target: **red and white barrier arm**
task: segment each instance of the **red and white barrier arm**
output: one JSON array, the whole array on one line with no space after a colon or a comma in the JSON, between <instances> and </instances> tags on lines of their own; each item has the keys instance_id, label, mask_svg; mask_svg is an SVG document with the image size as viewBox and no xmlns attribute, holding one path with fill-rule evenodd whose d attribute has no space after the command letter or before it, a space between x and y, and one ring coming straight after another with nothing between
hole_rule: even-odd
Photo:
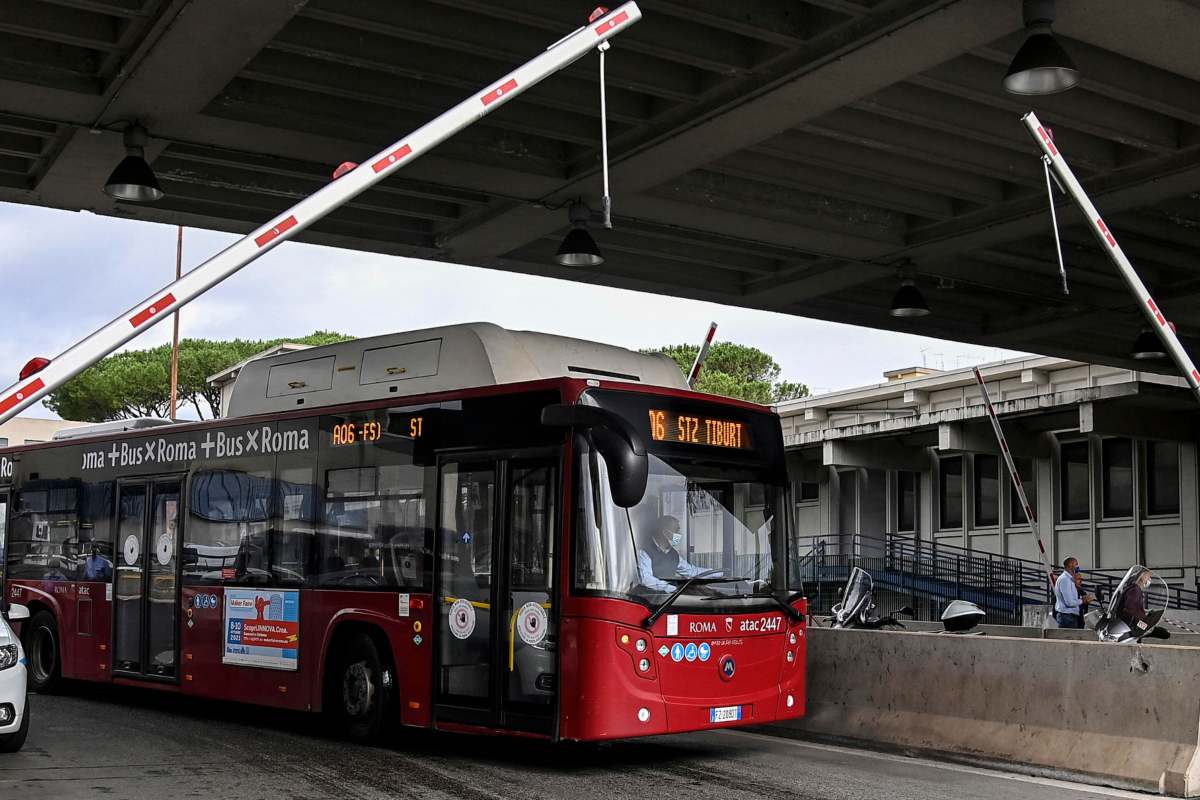
<instances>
[{"instance_id":1,"label":"red and white barrier arm","mask_svg":"<svg viewBox=\"0 0 1200 800\"><path fill-rule=\"evenodd\" d=\"M704 363L718 327L716 321L710 323L710 327L689 373L687 381L689 387L694 388Z\"/></svg>"},{"instance_id":2,"label":"red and white barrier arm","mask_svg":"<svg viewBox=\"0 0 1200 800\"><path fill-rule=\"evenodd\" d=\"M642 18L636 2L628 2L571 33L522 66L360 164L174 282L160 290L51 360L34 359L27 365L17 383L0 392L0 423L9 419L90 366L270 250L289 239L405 165L551 75L563 69Z\"/></svg>"},{"instance_id":3,"label":"red and white barrier arm","mask_svg":"<svg viewBox=\"0 0 1200 800\"><path fill-rule=\"evenodd\" d=\"M988 417L996 437L1009 475L1038 546L1040 559L1047 575L1051 598L1054 591L1054 576L1053 569L1038 526L1035 512L1030 505L1017 469L982 375L976 366L973 372L979 386Z\"/></svg>"},{"instance_id":4,"label":"red and white barrier arm","mask_svg":"<svg viewBox=\"0 0 1200 800\"><path fill-rule=\"evenodd\" d=\"M1195 395L1200 399L1200 373L1183 347L1174 330L1144 285L1133 266L1066 162L1050 133L1031 111L1021 119L1038 144L1060 183L1082 212L1093 235L1115 265L1136 299L1140 309L1165 346Z\"/></svg>"}]
</instances>

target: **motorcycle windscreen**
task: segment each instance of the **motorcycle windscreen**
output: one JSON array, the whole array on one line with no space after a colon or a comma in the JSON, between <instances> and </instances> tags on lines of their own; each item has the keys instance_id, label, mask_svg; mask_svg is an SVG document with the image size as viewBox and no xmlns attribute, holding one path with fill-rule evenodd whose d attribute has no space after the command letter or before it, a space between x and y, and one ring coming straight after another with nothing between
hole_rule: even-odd
<instances>
[{"instance_id":1,"label":"motorcycle windscreen","mask_svg":"<svg viewBox=\"0 0 1200 800\"><path fill-rule=\"evenodd\" d=\"M873 582L869 573L858 567L853 567L843 591L840 603L832 609L836 625L842 626L850 623L856 618L869 610L873 589Z\"/></svg>"},{"instance_id":2,"label":"motorcycle windscreen","mask_svg":"<svg viewBox=\"0 0 1200 800\"><path fill-rule=\"evenodd\" d=\"M1110 600L1104 618L1096 630L1102 640L1119 642L1138 641L1151 632L1160 622L1167 608L1170 597L1168 584L1145 566L1135 565L1128 570Z\"/></svg>"}]
</instances>

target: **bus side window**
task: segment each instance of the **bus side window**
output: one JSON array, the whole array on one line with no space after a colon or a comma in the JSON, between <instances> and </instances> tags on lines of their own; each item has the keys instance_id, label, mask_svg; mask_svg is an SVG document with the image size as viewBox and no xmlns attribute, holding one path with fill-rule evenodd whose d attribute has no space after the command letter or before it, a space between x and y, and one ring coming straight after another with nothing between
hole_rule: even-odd
<instances>
[{"instance_id":1,"label":"bus side window","mask_svg":"<svg viewBox=\"0 0 1200 800\"><path fill-rule=\"evenodd\" d=\"M321 466L324 488L317 531L316 583L329 588L357 589L395 587L418 591L428 585L432 533L427 526L426 482L433 469L413 464L411 437L395 433L383 417L388 412L369 412L363 415L321 418Z\"/></svg>"},{"instance_id":2,"label":"bus side window","mask_svg":"<svg viewBox=\"0 0 1200 800\"><path fill-rule=\"evenodd\" d=\"M201 461L188 476L188 518L183 527L182 565L185 584L222 584L266 585L273 581L268 568L269 540L275 501L275 456L256 454ZM240 435L238 429L231 429L230 437Z\"/></svg>"},{"instance_id":3,"label":"bus side window","mask_svg":"<svg viewBox=\"0 0 1200 800\"><path fill-rule=\"evenodd\" d=\"M271 541L270 570L276 582L282 584L302 583L307 573L308 553L315 534L315 510L319 490L315 483L315 471L311 456L306 454L298 456L279 456L276 488L277 494Z\"/></svg>"}]
</instances>

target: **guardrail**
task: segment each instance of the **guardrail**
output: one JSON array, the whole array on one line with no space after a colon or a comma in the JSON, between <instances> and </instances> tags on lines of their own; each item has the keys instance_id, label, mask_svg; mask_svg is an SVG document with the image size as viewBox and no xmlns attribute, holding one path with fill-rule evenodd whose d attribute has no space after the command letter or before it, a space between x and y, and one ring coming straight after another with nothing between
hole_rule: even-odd
<instances>
[{"instance_id":1,"label":"guardrail","mask_svg":"<svg viewBox=\"0 0 1200 800\"><path fill-rule=\"evenodd\" d=\"M986 623L1021 625L1023 606L1054 602L1041 563L952 545L900 536L874 537L858 534L800 537L798 545L799 558L795 567L805 584L810 609L817 613L827 613L838 600L837 593L854 566L863 568L873 575L877 612L884 616L907 606L915 610L917 619L936 621L947 602L959 599L970 600L984 609ZM1125 571L1086 571L1083 586L1102 600L1112 595ZM1194 589L1170 584L1170 608L1200 609L1200 594Z\"/></svg>"}]
</instances>

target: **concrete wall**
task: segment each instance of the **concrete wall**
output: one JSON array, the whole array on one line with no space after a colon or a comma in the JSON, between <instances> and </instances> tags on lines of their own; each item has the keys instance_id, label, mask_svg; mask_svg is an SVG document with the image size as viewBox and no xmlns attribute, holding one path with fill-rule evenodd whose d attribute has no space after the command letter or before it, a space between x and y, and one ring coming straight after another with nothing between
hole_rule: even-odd
<instances>
[{"instance_id":1,"label":"concrete wall","mask_svg":"<svg viewBox=\"0 0 1200 800\"><path fill-rule=\"evenodd\" d=\"M790 726L814 735L870 741L894 747L1015 763L1043 771L1074 773L1097 782L1191 797L1200 795L1200 694L1200 648L1147 646L1140 648L1090 642L902 632L840 631L810 628L808 717Z\"/></svg>"}]
</instances>

